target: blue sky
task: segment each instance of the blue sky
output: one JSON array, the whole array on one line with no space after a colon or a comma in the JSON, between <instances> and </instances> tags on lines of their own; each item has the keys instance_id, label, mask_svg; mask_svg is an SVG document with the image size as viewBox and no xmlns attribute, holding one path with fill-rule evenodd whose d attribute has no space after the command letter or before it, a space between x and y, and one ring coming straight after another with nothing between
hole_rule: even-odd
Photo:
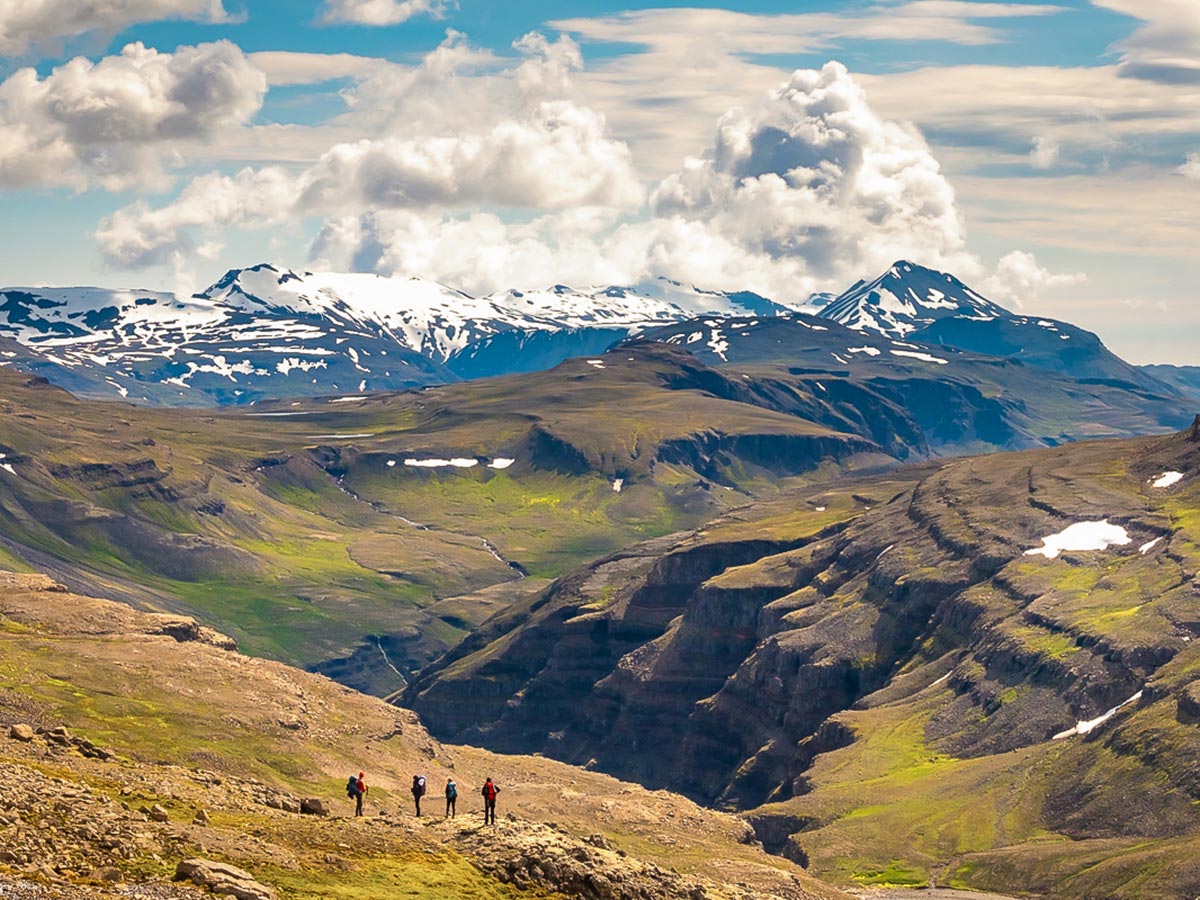
<instances>
[{"instance_id":1,"label":"blue sky","mask_svg":"<svg viewBox=\"0 0 1200 900\"><path fill-rule=\"evenodd\" d=\"M764 2L619 3L530 0L508 4L461 0L47 0L26 10L0 11L0 282L201 289L229 268L270 260L295 267L353 268L434 278L472 292L559 282L633 281L664 274L711 288L743 288L788 295L842 288L902 255L951 270L1004 305L1080 323L1132 360L1200 364L1200 266L1194 249L1200 214L1200 5L1191 0Z\"/></svg>"}]
</instances>

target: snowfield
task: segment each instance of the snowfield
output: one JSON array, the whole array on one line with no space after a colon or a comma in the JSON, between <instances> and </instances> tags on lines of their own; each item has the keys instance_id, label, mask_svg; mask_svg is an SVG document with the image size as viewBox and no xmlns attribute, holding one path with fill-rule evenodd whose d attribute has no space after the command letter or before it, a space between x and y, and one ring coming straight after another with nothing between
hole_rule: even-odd
<instances>
[{"instance_id":1,"label":"snowfield","mask_svg":"<svg viewBox=\"0 0 1200 900\"><path fill-rule=\"evenodd\" d=\"M1024 555L1043 555L1048 559L1056 559L1063 551L1077 551L1104 550L1111 546L1122 546L1130 543L1131 539L1123 527L1111 524L1107 520L1076 522L1059 533L1042 538L1043 546L1024 551Z\"/></svg>"}]
</instances>

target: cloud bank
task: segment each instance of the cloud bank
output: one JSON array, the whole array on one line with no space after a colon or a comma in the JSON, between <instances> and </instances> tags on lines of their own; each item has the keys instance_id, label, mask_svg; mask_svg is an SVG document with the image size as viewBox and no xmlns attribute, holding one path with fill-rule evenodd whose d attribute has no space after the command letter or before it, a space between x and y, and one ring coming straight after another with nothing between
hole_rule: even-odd
<instances>
[{"instance_id":1,"label":"cloud bank","mask_svg":"<svg viewBox=\"0 0 1200 900\"><path fill-rule=\"evenodd\" d=\"M216 23L230 21L231 17L223 8L222 0L0 0L0 56L19 56L36 47L43 47L70 37L96 32L112 35L133 24L166 19L187 19Z\"/></svg>"},{"instance_id":2,"label":"cloud bank","mask_svg":"<svg viewBox=\"0 0 1200 900\"><path fill-rule=\"evenodd\" d=\"M79 56L41 79L33 68L20 69L0 85L0 187L67 186L81 191L96 182L109 189L162 184L164 166L176 156L180 143L212 139L224 129L246 123L261 107L267 80L232 42L222 41L160 53L139 43L128 44L118 56L106 57L96 64Z\"/></svg>"},{"instance_id":3,"label":"cloud bank","mask_svg":"<svg viewBox=\"0 0 1200 900\"><path fill-rule=\"evenodd\" d=\"M1050 291L1083 283L1088 279L1084 273L1056 274L1040 265L1032 254L1021 251L1014 251L999 259L995 273L981 282L980 287L986 295L998 303L1018 309L1031 302L1035 302Z\"/></svg>"},{"instance_id":4,"label":"cloud bank","mask_svg":"<svg viewBox=\"0 0 1200 900\"><path fill-rule=\"evenodd\" d=\"M712 145L653 188L647 206L626 146L608 136L604 117L571 99L572 75L581 65L574 42L529 36L517 44L525 58L498 83L493 72L464 90L463 68L483 63L453 36L418 69L364 83L357 97L372 96L371 109L395 109L379 97L393 96L406 115L381 121L382 136L333 146L313 165L295 176L276 166L195 180L174 202L155 210L142 202L119 210L95 234L104 257L112 266L135 267L177 260L218 237L220 227L262 227L306 215L326 218L312 253L331 266L420 275L478 291L561 281L629 283L663 274L712 288L752 289L791 299L908 257L934 265L973 269L952 188L916 127L878 117L845 67L833 62L818 70L801 70L753 104L732 109L719 119ZM494 94L500 117L457 116L457 133L421 100L450 90ZM402 133L416 116L442 128L436 138Z\"/></svg>"}]
</instances>

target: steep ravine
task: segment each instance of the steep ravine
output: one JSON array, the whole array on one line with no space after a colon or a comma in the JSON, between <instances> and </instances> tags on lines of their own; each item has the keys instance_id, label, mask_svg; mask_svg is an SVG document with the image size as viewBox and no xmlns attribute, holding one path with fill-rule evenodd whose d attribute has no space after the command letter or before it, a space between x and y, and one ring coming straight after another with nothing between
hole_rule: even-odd
<instances>
[{"instance_id":1,"label":"steep ravine","mask_svg":"<svg viewBox=\"0 0 1200 900\"><path fill-rule=\"evenodd\" d=\"M1200 523L1194 515L1200 478L1200 439L1187 431L1174 437L1101 442L945 463L934 471L895 476L888 495L797 493L787 514L781 508L669 541L657 560L644 554L612 578L613 559L552 586L526 615L497 620L414 682L404 696L439 735L502 749L542 752L730 808L753 809L760 837L776 849L819 866L854 867L829 855L854 830L852 812L865 802L886 832L931 804L950 810L972 795L1005 810L961 844L975 854L1062 829L1074 840L1121 839L1103 852L1119 860L1136 839L1200 832L1200 786L1182 776L1200 742L1186 711L1200 628ZM950 866L966 883L1018 888L989 861L986 878L934 837L909 836L912 876ZM1102 550L1067 550L1052 558L1030 554L1045 538L1083 521L1121 527L1124 541ZM1124 782L1149 785L1157 779L1173 785L1171 798L1140 794L1121 827L1090 818L1097 809L1110 816ZM917 803L905 792L943 764L962 778ZM867 774L842 782L845 767L900 782L873 801L857 796ZM1158 809L1169 810L1170 830L1146 826ZM1183 476L1169 487L1154 487L1155 480L1171 470ZM1076 723L1103 721L1063 743ZM1094 769L1115 765L1111 783Z\"/></svg>"}]
</instances>

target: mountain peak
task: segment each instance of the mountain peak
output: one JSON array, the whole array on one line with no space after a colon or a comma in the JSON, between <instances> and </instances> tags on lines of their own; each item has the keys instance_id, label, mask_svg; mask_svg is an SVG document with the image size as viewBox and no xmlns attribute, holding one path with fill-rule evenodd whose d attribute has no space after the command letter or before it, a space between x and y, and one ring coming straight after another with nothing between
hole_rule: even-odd
<instances>
[{"instance_id":1,"label":"mountain peak","mask_svg":"<svg viewBox=\"0 0 1200 900\"><path fill-rule=\"evenodd\" d=\"M926 267L909 260L900 259L873 281L860 281L826 305L818 314L856 330L873 330L895 338L901 338L942 318L963 317L978 319L1010 318L1012 313L987 299L950 274Z\"/></svg>"}]
</instances>

